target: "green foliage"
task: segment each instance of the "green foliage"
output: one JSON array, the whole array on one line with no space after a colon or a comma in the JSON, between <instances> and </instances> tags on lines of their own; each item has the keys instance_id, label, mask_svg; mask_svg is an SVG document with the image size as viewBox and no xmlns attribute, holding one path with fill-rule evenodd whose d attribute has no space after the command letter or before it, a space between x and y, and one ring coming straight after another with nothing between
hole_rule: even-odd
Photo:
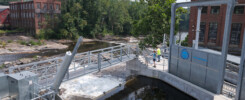
<instances>
[{"instance_id":1,"label":"green foliage","mask_svg":"<svg viewBox=\"0 0 245 100\"><path fill-rule=\"evenodd\" d=\"M0 48L5 48L6 46L7 45L5 41L0 41Z\"/></svg>"},{"instance_id":2,"label":"green foliage","mask_svg":"<svg viewBox=\"0 0 245 100\"><path fill-rule=\"evenodd\" d=\"M39 46L44 44L45 43L40 40L36 41L32 40L29 41L19 40L16 42L19 43L19 44L28 46L29 45L33 46L38 45Z\"/></svg>"},{"instance_id":3,"label":"green foliage","mask_svg":"<svg viewBox=\"0 0 245 100\"><path fill-rule=\"evenodd\" d=\"M0 69L6 68L4 67L7 65L3 64L1 66L0 64Z\"/></svg>"},{"instance_id":4,"label":"green foliage","mask_svg":"<svg viewBox=\"0 0 245 100\"><path fill-rule=\"evenodd\" d=\"M18 29L14 29L8 30L9 29L4 30L0 29L0 36L2 34L11 33L20 32L24 32L24 29L20 28L16 28Z\"/></svg>"},{"instance_id":5,"label":"green foliage","mask_svg":"<svg viewBox=\"0 0 245 100\"><path fill-rule=\"evenodd\" d=\"M53 18L48 17L47 20L48 19L46 23L43 23L46 27L39 32L38 38L43 39L58 38L58 39L62 38L75 39L79 36L90 37L99 37L107 35L130 35L131 33L133 22L139 19L141 14L144 13L144 9L146 9L147 4L144 2L136 2L129 0L62 0L61 15L57 16Z\"/></svg>"},{"instance_id":6,"label":"green foliage","mask_svg":"<svg viewBox=\"0 0 245 100\"><path fill-rule=\"evenodd\" d=\"M13 40L9 40L6 42L11 43L13 42Z\"/></svg>"},{"instance_id":7,"label":"green foliage","mask_svg":"<svg viewBox=\"0 0 245 100\"><path fill-rule=\"evenodd\" d=\"M142 43L143 43L142 45L150 46L155 47L162 42L163 33L164 34L168 34L170 33L171 15L171 4L176 2L174 1L176 0L146 0L148 3L148 7L145 11L140 19L134 23L132 32L134 36L138 36L141 35L145 36L145 38ZM176 19L175 30L177 30L179 29L179 21L181 20L180 17L181 14L186 12L186 10L182 8L178 8L176 11ZM178 31L174 32L176 33Z\"/></svg>"},{"instance_id":8,"label":"green foliage","mask_svg":"<svg viewBox=\"0 0 245 100\"><path fill-rule=\"evenodd\" d=\"M188 46L188 39L189 35L187 35L185 39L185 41L184 39L181 43L182 46Z\"/></svg>"}]
</instances>

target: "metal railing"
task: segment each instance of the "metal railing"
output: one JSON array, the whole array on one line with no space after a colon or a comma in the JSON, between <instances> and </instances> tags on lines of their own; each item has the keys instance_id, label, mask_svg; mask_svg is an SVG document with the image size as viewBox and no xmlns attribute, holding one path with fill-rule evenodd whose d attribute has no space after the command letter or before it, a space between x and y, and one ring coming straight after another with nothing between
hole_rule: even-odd
<instances>
[{"instance_id":1,"label":"metal railing","mask_svg":"<svg viewBox=\"0 0 245 100\"><path fill-rule=\"evenodd\" d=\"M136 57L135 55L137 52L138 48L137 46L125 45L117 45L119 46L115 46L96 50L80 53L76 54L75 56L63 81L67 81L86 74L94 72L99 71L104 68L123 62L128 61ZM37 82L33 82L32 86L33 85L34 89L30 90L30 91L33 96L33 100L40 99L46 96L46 95L50 95L54 93L49 87L53 84L54 78L57 73L58 69L63 61L63 57L55 57L57 58L48 59L43 61L35 62L28 64L21 65L17 66L9 67L9 73L17 73L23 71L30 71L36 74L38 78Z\"/></svg>"}]
</instances>

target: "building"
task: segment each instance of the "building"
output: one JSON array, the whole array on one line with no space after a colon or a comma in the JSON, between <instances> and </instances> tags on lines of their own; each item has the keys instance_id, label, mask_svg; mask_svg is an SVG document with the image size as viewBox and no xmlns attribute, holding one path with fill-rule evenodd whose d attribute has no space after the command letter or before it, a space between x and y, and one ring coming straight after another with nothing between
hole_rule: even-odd
<instances>
[{"instance_id":1,"label":"building","mask_svg":"<svg viewBox=\"0 0 245 100\"><path fill-rule=\"evenodd\" d=\"M0 6L0 27L7 26L10 24L9 21L9 6Z\"/></svg>"},{"instance_id":2,"label":"building","mask_svg":"<svg viewBox=\"0 0 245 100\"><path fill-rule=\"evenodd\" d=\"M210 6L202 7L201 16L201 21L200 26L199 45L202 46L217 49L221 49L223 37L226 10L226 5L218 5L216 6ZM231 32L229 46L232 49L240 49L242 46L243 35L245 26L245 0L238 0L238 5L235 7L234 12L232 18ZM190 13L189 32L188 45L191 46L193 41L194 40L195 40L196 29L197 21L197 16L198 8L196 7L191 7L190 9ZM198 1L196 0L191 0L194 1Z\"/></svg>"},{"instance_id":3,"label":"building","mask_svg":"<svg viewBox=\"0 0 245 100\"><path fill-rule=\"evenodd\" d=\"M40 29L44 27L42 24L45 20L46 16L52 16L56 14L60 14L61 13L60 6L61 8L61 3L60 1L52 0L35 0L31 1L27 1L23 2L24 1L18 2L10 2L10 21L11 27L23 28L24 29L29 33L33 34L37 34L38 33Z\"/></svg>"}]
</instances>

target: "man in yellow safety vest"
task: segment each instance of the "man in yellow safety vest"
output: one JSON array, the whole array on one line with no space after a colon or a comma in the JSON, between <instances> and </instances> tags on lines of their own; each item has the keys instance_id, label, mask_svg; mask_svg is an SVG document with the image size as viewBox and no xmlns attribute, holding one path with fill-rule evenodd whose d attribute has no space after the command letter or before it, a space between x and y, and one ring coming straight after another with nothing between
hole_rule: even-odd
<instances>
[{"instance_id":1,"label":"man in yellow safety vest","mask_svg":"<svg viewBox=\"0 0 245 100\"><path fill-rule=\"evenodd\" d=\"M158 62L160 62L161 51L159 47L157 50L157 52Z\"/></svg>"}]
</instances>

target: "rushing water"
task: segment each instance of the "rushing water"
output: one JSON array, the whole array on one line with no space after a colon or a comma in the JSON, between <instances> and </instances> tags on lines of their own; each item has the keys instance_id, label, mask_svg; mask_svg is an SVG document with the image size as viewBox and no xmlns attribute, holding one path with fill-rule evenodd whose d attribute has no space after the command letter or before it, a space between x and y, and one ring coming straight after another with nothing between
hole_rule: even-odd
<instances>
[{"instance_id":1,"label":"rushing water","mask_svg":"<svg viewBox=\"0 0 245 100\"><path fill-rule=\"evenodd\" d=\"M66 51L72 51L76 43L75 42L67 44L66 45L70 46L66 49L58 50L44 50L37 53L29 53L13 54L6 54L0 55L0 64L6 61L13 61L23 58L31 58L36 56L47 57L53 56L56 55L64 55ZM93 41L91 42L83 42L80 46L78 50L78 53L89 51L93 50L98 49L104 48L117 45L117 44L110 43L98 41Z\"/></svg>"},{"instance_id":2,"label":"rushing water","mask_svg":"<svg viewBox=\"0 0 245 100\"><path fill-rule=\"evenodd\" d=\"M142 76L138 76L132 80L128 81L125 87L125 89L107 99L108 100L197 100L192 97L171 86L168 84L160 80L146 77Z\"/></svg>"}]
</instances>

